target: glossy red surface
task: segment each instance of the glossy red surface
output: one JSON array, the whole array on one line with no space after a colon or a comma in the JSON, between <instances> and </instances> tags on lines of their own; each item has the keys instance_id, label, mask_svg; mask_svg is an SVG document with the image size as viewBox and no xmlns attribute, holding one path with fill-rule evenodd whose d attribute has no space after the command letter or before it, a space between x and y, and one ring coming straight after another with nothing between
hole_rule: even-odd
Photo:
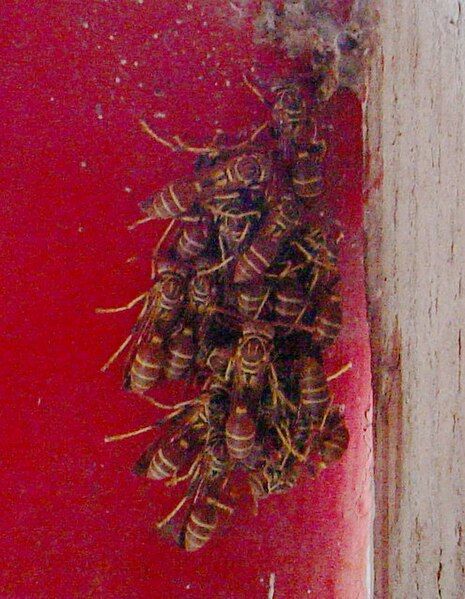
<instances>
[{"instance_id":1,"label":"glossy red surface","mask_svg":"<svg viewBox=\"0 0 465 599\"><path fill-rule=\"evenodd\" d=\"M253 45L250 27L239 28L233 7L211 2L64 1L31 3L20 0L4 5L3 50L2 257L1 274L5 301L0 384L2 391L1 476L0 493L2 509L0 596L13 599L77 597L234 599L267 597L270 573L276 575L275 598L363 598L371 508L370 497L371 408L368 341L363 275L361 108L356 98L340 91L325 110L320 130L330 145L326 171L329 188L327 199L345 235L341 248L345 327L336 345L328 354L328 373L351 359L354 368L332 384L338 402L344 403L352 440L345 458L314 481L304 477L295 490L262 503L257 518L249 508L238 512L204 551L188 555L153 532L152 524L174 504L174 494L160 485L133 477L129 468L150 439L145 436L105 446L103 436L149 424L157 414L147 403L120 390L121 362L104 376L98 369L127 334L136 314L95 315L95 306L121 304L142 292L149 284L149 253L162 227L153 223L129 233L125 226L139 216L137 205L151 190L191 170L191 159L159 146L141 132L136 122L144 116L163 134L178 134L202 144L220 126L233 136L261 122L267 112L240 82L255 62L257 72L270 73L279 60ZM163 385L157 397L169 401L184 399L188 391L180 384Z\"/></svg>"}]
</instances>

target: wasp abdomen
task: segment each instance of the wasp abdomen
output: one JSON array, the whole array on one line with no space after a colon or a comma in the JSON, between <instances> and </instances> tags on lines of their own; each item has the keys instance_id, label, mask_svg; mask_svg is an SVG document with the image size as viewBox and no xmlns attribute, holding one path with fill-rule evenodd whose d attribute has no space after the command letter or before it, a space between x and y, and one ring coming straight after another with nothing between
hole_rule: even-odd
<instances>
[{"instance_id":1,"label":"wasp abdomen","mask_svg":"<svg viewBox=\"0 0 465 599\"><path fill-rule=\"evenodd\" d=\"M323 347L331 345L337 337L340 331L342 324L342 319L341 296L337 293L333 293L324 297L324 301L321 306L316 316L313 324L314 330L312 337L315 343Z\"/></svg>"},{"instance_id":2,"label":"wasp abdomen","mask_svg":"<svg viewBox=\"0 0 465 599\"><path fill-rule=\"evenodd\" d=\"M193 360L195 351L193 335L193 331L191 327L186 327L181 331L174 334L171 339L168 348L168 353L166 362L165 373L167 378L173 380L180 380L189 370Z\"/></svg>"},{"instance_id":3,"label":"wasp abdomen","mask_svg":"<svg viewBox=\"0 0 465 599\"><path fill-rule=\"evenodd\" d=\"M183 228L177 242L176 249L176 253L182 260L189 261L194 259L202 253L205 249L209 238L210 224L208 220L203 220L197 223L187 223Z\"/></svg>"},{"instance_id":4,"label":"wasp abdomen","mask_svg":"<svg viewBox=\"0 0 465 599\"><path fill-rule=\"evenodd\" d=\"M297 159L294 165L292 173L292 180L294 191L299 198L305 200L313 198L321 194L323 190L323 182L321 174L321 169L319 165L313 163L311 155L308 151L298 152Z\"/></svg>"},{"instance_id":5,"label":"wasp abdomen","mask_svg":"<svg viewBox=\"0 0 465 599\"><path fill-rule=\"evenodd\" d=\"M175 443L160 446L153 456L146 473L147 478L155 480L161 480L175 476L179 469L190 456L189 445L184 438Z\"/></svg>"},{"instance_id":6,"label":"wasp abdomen","mask_svg":"<svg viewBox=\"0 0 465 599\"><path fill-rule=\"evenodd\" d=\"M148 216L160 219L171 219L176 218L189 211L197 200L202 189L200 184L197 182L187 181L179 181L172 184L168 185L141 204L141 208Z\"/></svg>"},{"instance_id":7,"label":"wasp abdomen","mask_svg":"<svg viewBox=\"0 0 465 599\"><path fill-rule=\"evenodd\" d=\"M188 517L184 532L184 548L189 552L198 550L208 542L217 526L218 522L218 518L216 508L205 501L194 506Z\"/></svg>"},{"instance_id":8,"label":"wasp abdomen","mask_svg":"<svg viewBox=\"0 0 465 599\"><path fill-rule=\"evenodd\" d=\"M305 311L306 303L303 291L297 288L291 288L286 289L282 289L276 292L275 314L280 321L292 323L302 316L302 312Z\"/></svg>"},{"instance_id":9,"label":"wasp abdomen","mask_svg":"<svg viewBox=\"0 0 465 599\"><path fill-rule=\"evenodd\" d=\"M238 309L243 316L248 319L252 319L262 312L267 300L269 293L268 289L264 286L258 288L255 286L249 286L249 287L238 292L237 301Z\"/></svg>"},{"instance_id":10,"label":"wasp abdomen","mask_svg":"<svg viewBox=\"0 0 465 599\"><path fill-rule=\"evenodd\" d=\"M301 364L301 371L299 384L300 388L300 400L301 404L310 415L314 422L321 422L327 409L330 400L327 382L321 363L316 358L308 357Z\"/></svg>"},{"instance_id":11,"label":"wasp abdomen","mask_svg":"<svg viewBox=\"0 0 465 599\"><path fill-rule=\"evenodd\" d=\"M217 167L210 170L208 178L213 184L213 191L221 190L223 192L235 191L239 189L248 188L265 184L269 179L271 175L271 162L270 158L267 154L257 153L251 154L243 154L235 156L224 162Z\"/></svg>"},{"instance_id":12,"label":"wasp abdomen","mask_svg":"<svg viewBox=\"0 0 465 599\"><path fill-rule=\"evenodd\" d=\"M333 406L327 416L324 428L316 437L316 446L320 454L324 467L340 459L348 447L349 441L349 433L345 421L344 416L341 412L339 406Z\"/></svg>"},{"instance_id":13,"label":"wasp abdomen","mask_svg":"<svg viewBox=\"0 0 465 599\"><path fill-rule=\"evenodd\" d=\"M232 459L239 460L244 460L249 456L254 446L256 431L256 426L246 407L242 405L236 405L233 409L226 423L226 442L229 454Z\"/></svg>"},{"instance_id":14,"label":"wasp abdomen","mask_svg":"<svg viewBox=\"0 0 465 599\"><path fill-rule=\"evenodd\" d=\"M164 360L164 355L162 349L162 339L158 336L154 336L149 343L140 346L132 362L129 374L129 386L131 390L137 393L143 393L151 389L158 380L160 380L163 374Z\"/></svg>"}]
</instances>

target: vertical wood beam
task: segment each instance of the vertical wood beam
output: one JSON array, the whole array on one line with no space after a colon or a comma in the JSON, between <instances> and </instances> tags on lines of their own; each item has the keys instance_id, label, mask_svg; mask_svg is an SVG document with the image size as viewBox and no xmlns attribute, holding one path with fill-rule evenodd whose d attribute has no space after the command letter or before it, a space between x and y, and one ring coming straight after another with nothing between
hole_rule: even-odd
<instances>
[{"instance_id":1,"label":"vertical wood beam","mask_svg":"<svg viewBox=\"0 0 465 599\"><path fill-rule=\"evenodd\" d=\"M379 0L379 34L370 80L365 126L367 155L367 275L372 335L374 387L376 407L375 430L375 469L377 514L375 529L375 597L402 599L409 597L454 599L465 596L465 392L465 101L465 2L454 0Z\"/></svg>"}]
</instances>

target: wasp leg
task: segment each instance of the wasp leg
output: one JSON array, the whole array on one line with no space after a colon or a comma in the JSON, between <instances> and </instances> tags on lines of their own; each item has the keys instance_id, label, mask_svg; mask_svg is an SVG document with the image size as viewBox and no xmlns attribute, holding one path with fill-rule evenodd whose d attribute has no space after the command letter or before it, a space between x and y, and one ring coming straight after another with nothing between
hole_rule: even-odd
<instances>
[{"instance_id":1,"label":"wasp leg","mask_svg":"<svg viewBox=\"0 0 465 599\"><path fill-rule=\"evenodd\" d=\"M242 78L244 83L253 94L257 96L260 101L266 106L269 108L272 106L270 102L266 99L259 89L255 85L250 82L246 75L243 75Z\"/></svg>"},{"instance_id":2,"label":"wasp leg","mask_svg":"<svg viewBox=\"0 0 465 599\"><path fill-rule=\"evenodd\" d=\"M151 279L155 279L156 269L156 259L162 245L175 225L176 221L175 219L172 219L161 236L152 252L151 265Z\"/></svg>"},{"instance_id":3,"label":"wasp leg","mask_svg":"<svg viewBox=\"0 0 465 599\"><path fill-rule=\"evenodd\" d=\"M234 256L230 256L218 264L208 269L200 270L197 273L197 275L201 276L213 273L214 272L221 269L234 259Z\"/></svg>"},{"instance_id":4,"label":"wasp leg","mask_svg":"<svg viewBox=\"0 0 465 599\"><path fill-rule=\"evenodd\" d=\"M173 519L175 515L179 512L189 498L187 494L176 506L167 516L156 524L157 528L161 529L162 528L171 520Z\"/></svg>"},{"instance_id":5,"label":"wasp leg","mask_svg":"<svg viewBox=\"0 0 465 599\"><path fill-rule=\"evenodd\" d=\"M338 378L339 377L344 374L351 369L353 365L352 362L348 362L337 371L329 376L327 377L327 381L331 381Z\"/></svg>"},{"instance_id":6,"label":"wasp leg","mask_svg":"<svg viewBox=\"0 0 465 599\"><path fill-rule=\"evenodd\" d=\"M109 367L118 357L124 350L130 342L133 336L131 333L126 339L109 359L101 368L101 372L105 372Z\"/></svg>"},{"instance_id":7,"label":"wasp leg","mask_svg":"<svg viewBox=\"0 0 465 599\"><path fill-rule=\"evenodd\" d=\"M265 305L270 295L271 291L271 287L268 287L268 288L262 301L255 315L254 316L254 320L258 319L261 313L261 312Z\"/></svg>"}]
</instances>

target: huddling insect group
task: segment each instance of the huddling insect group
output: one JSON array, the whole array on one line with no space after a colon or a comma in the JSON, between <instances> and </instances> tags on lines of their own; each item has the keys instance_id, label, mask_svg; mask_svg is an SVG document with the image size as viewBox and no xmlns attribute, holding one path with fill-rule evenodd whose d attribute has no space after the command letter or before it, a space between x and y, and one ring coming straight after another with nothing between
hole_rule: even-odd
<instances>
[{"instance_id":1,"label":"huddling insect group","mask_svg":"<svg viewBox=\"0 0 465 599\"><path fill-rule=\"evenodd\" d=\"M338 290L337 243L316 224L305 224L303 217L306 207L315 205L323 188L321 165L326 150L325 141L316 138L316 127L301 84L288 80L272 88L273 101L269 103L259 89L246 82L255 94L270 107L270 118L248 140L229 147L217 140L208 148L192 148L177 138L168 142L143 125L150 135L169 147L198 153L195 177L168 184L141 205L147 219L171 219L153 257L153 286L136 300L145 302L130 338L131 347L124 377L124 388L141 395L152 391L162 379L192 381L201 387L197 398L168 407L153 400L154 405L171 410L167 416L155 424L156 438L134 466L137 474L172 485L186 484L183 500L157 526L170 529L180 545L188 551L198 550L209 540L221 520L229 516L235 503L234 478L244 477L256 506L261 498L292 489L304 467L315 477L321 470L341 457L349 443L342 408L333 404L323 366L322 351L336 340L341 324L341 298Z\"/></svg>"}]
</instances>

